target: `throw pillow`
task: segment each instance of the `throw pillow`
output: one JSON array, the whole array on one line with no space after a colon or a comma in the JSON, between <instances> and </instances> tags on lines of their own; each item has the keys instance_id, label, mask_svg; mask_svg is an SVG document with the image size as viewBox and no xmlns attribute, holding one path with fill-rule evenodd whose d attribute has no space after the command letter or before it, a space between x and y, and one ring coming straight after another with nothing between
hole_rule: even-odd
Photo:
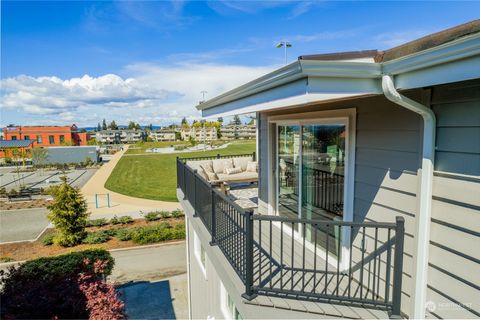
<instances>
[{"instance_id":1,"label":"throw pillow","mask_svg":"<svg viewBox=\"0 0 480 320\"><path fill-rule=\"evenodd\" d=\"M232 168L226 168L226 173L229 175L235 174L242 173L242 172L241 168L236 168L230 167Z\"/></svg>"},{"instance_id":2,"label":"throw pillow","mask_svg":"<svg viewBox=\"0 0 480 320\"><path fill-rule=\"evenodd\" d=\"M249 172L257 172L258 163L255 161L249 161L247 165L246 171Z\"/></svg>"},{"instance_id":3,"label":"throw pillow","mask_svg":"<svg viewBox=\"0 0 480 320\"><path fill-rule=\"evenodd\" d=\"M214 159L216 160L212 160L213 171L218 174L221 173L225 173L224 166L224 159Z\"/></svg>"},{"instance_id":4,"label":"throw pillow","mask_svg":"<svg viewBox=\"0 0 480 320\"><path fill-rule=\"evenodd\" d=\"M223 173L227 173L228 175L227 170L229 168L234 168L233 160L231 159L225 159L223 163L224 171Z\"/></svg>"}]
</instances>

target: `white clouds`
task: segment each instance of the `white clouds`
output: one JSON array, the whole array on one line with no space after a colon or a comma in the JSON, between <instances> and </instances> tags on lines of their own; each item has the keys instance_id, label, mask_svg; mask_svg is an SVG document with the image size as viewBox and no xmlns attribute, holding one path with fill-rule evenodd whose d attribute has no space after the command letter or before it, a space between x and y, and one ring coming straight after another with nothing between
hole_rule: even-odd
<instances>
[{"instance_id":1,"label":"white clouds","mask_svg":"<svg viewBox=\"0 0 480 320\"><path fill-rule=\"evenodd\" d=\"M16 111L31 119L37 119L42 123L66 123L74 122L81 125L94 125L103 118L114 119L119 123L125 123L132 120L144 123L167 124L178 120L185 116L198 118L199 114L194 107L199 101L201 96L200 91L204 90L208 91L207 98L212 97L258 77L274 69L276 67L254 67L218 64L182 63L164 65L149 63L129 64L122 73L129 76L125 78L112 74L95 77L86 75L80 78L62 79L55 77L34 77L22 75L1 80L2 92L2 109Z\"/></svg>"},{"instance_id":2,"label":"white clouds","mask_svg":"<svg viewBox=\"0 0 480 320\"><path fill-rule=\"evenodd\" d=\"M395 32L388 32L382 33L376 36L375 40L386 48L388 49L408 42L429 34L433 31L421 30L405 30L407 31Z\"/></svg>"}]
</instances>

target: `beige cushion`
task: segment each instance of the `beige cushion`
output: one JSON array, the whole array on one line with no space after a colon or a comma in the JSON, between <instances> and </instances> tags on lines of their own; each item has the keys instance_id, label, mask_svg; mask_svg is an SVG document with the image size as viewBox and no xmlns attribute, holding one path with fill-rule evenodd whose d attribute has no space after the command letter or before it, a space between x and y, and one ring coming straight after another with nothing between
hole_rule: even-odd
<instances>
[{"instance_id":1,"label":"beige cushion","mask_svg":"<svg viewBox=\"0 0 480 320\"><path fill-rule=\"evenodd\" d=\"M229 175L235 174L242 173L242 169L237 167L235 168L226 168L225 171L226 169L226 174Z\"/></svg>"},{"instance_id":2,"label":"beige cushion","mask_svg":"<svg viewBox=\"0 0 480 320\"><path fill-rule=\"evenodd\" d=\"M222 173L227 173L227 169L231 168L235 168L234 167L233 159L224 159L224 172Z\"/></svg>"},{"instance_id":3,"label":"beige cushion","mask_svg":"<svg viewBox=\"0 0 480 320\"><path fill-rule=\"evenodd\" d=\"M218 177L216 173L212 172L206 172L207 177L208 175L208 180L211 181L217 181L218 179Z\"/></svg>"},{"instance_id":4,"label":"beige cushion","mask_svg":"<svg viewBox=\"0 0 480 320\"><path fill-rule=\"evenodd\" d=\"M220 181L229 182L253 182L258 181L258 174L253 172L241 172L243 173L231 174L232 175L224 174L217 174Z\"/></svg>"},{"instance_id":5,"label":"beige cushion","mask_svg":"<svg viewBox=\"0 0 480 320\"><path fill-rule=\"evenodd\" d=\"M257 172L258 163L255 161L249 161L247 165L246 171L249 172Z\"/></svg>"},{"instance_id":6,"label":"beige cushion","mask_svg":"<svg viewBox=\"0 0 480 320\"><path fill-rule=\"evenodd\" d=\"M210 160L196 160L194 161L189 161L188 160L187 165L193 169L200 170L202 165L206 165L210 164L211 166L212 161Z\"/></svg>"},{"instance_id":7,"label":"beige cushion","mask_svg":"<svg viewBox=\"0 0 480 320\"><path fill-rule=\"evenodd\" d=\"M210 160L210 162L203 164L200 165L201 168L207 173L214 173L213 166L212 167L212 163Z\"/></svg>"},{"instance_id":8,"label":"beige cushion","mask_svg":"<svg viewBox=\"0 0 480 320\"><path fill-rule=\"evenodd\" d=\"M242 171L246 171L248 162L253 160L251 156L249 157L241 157L233 158L234 167L236 168L238 167L242 169Z\"/></svg>"},{"instance_id":9,"label":"beige cushion","mask_svg":"<svg viewBox=\"0 0 480 320\"><path fill-rule=\"evenodd\" d=\"M218 174L220 173L224 173L224 159L214 159L216 160L212 160L212 163L213 171Z\"/></svg>"}]
</instances>

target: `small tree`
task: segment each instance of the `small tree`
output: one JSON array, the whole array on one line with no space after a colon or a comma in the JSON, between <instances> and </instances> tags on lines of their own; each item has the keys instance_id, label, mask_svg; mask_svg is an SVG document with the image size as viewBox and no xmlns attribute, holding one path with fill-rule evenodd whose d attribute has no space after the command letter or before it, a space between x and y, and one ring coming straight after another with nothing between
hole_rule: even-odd
<instances>
[{"instance_id":1,"label":"small tree","mask_svg":"<svg viewBox=\"0 0 480 320\"><path fill-rule=\"evenodd\" d=\"M102 124L102 130L107 130L107 128L106 119L103 119Z\"/></svg>"},{"instance_id":2,"label":"small tree","mask_svg":"<svg viewBox=\"0 0 480 320\"><path fill-rule=\"evenodd\" d=\"M48 157L48 152L46 148L36 147L31 149L31 157L34 165L43 168Z\"/></svg>"},{"instance_id":3,"label":"small tree","mask_svg":"<svg viewBox=\"0 0 480 320\"><path fill-rule=\"evenodd\" d=\"M58 232L54 239L54 242L63 246L72 246L80 243L86 235L85 229L87 220L89 214L87 211L87 203L81 194L78 188L70 186L67 182L65 175L62 179L63 183L54 190L53 194L54 200L52 204L47 207L50 211L48 218L55 226Z\"/></svg>"}]
</instances>

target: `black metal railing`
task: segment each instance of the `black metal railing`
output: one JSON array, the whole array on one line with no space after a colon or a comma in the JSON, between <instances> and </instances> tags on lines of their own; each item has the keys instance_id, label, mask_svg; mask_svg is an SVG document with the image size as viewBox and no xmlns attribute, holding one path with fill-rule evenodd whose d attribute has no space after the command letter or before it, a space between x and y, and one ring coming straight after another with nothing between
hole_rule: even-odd
<instances>
[{"instance_id":1,"label":"black metal railing","mask_svg":"<svg viewBox=\"0 0 480 320\"><path fill-rule=\"evenodd\" d=\"M317 168L307 166L303 166L302 169L303 173L302 184L302 201L317 208L319 208L335 214L342 215L343 213L344 187L344 175L342 174L328 171ZM290 161L285 161L285 165L286 176L282 182L286 186L290 185L293 189L293 194L298 197L300 193L299 191L298 174L299 166Z\"/></svg>"},{"instance_id":2,"label":"black metal railing","mask_svg":"<svg viewBox=\"0 0 480 320\"><path fill-rule=\"evenodd\" d=\"M315 301L325 301L356 304L385 309L393 315L400 315L403 261L404 221L402 217L397 217L395 223L359 222L302 219L254 214L251 209L244 209L236 204L222 192L213 186L188 165L186 159L177 159L177 185L194 210L196 216L200 218L211 236L211 245L217 245L245 286L244 298L253 299L257 294ZM342 249L338 255L331 254L331 247L341 245Z\"/></svg>"}]
</instances>

